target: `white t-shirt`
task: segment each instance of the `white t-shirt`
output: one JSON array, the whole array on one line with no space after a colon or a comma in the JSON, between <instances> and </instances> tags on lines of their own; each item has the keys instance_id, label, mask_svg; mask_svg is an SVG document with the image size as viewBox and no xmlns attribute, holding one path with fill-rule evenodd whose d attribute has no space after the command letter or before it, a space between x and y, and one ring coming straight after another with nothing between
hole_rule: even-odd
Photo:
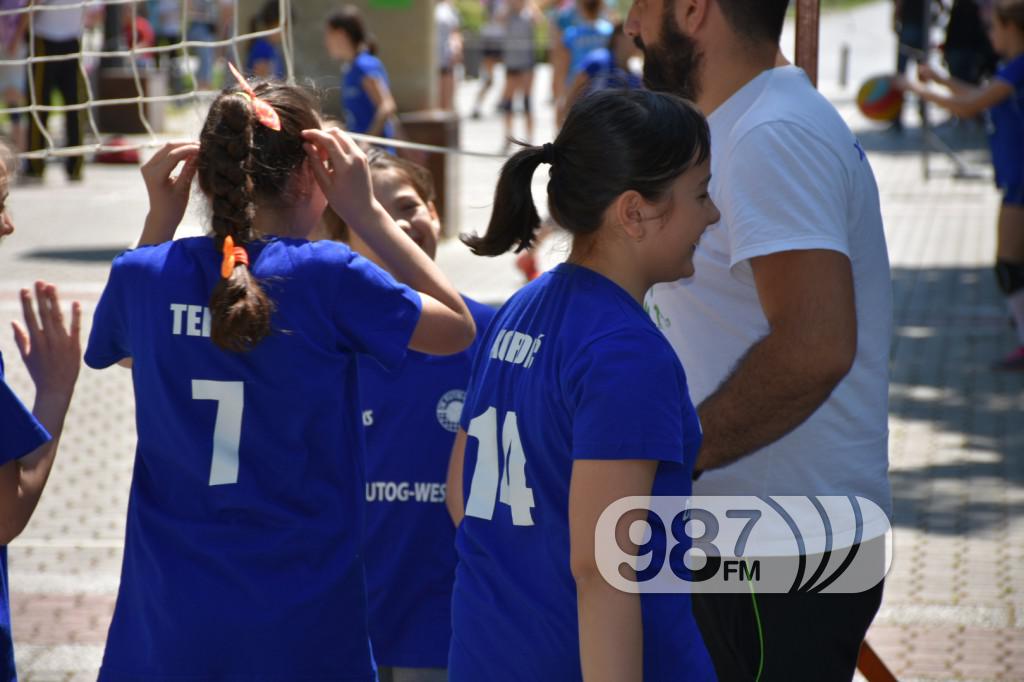
<instances>
[{"instance_id":1,"label":"white t-shirt","mask_svg":"<svg viewBox=\"0 0 1024 682\"><path fill-rule=\"evenodd\" d=\"M58 42L80 38L84 27L84 7L71 7L70 8L53 10L43 9L33 12L32 17L34 35L47 40ZM41 5L46 6L55 6L81 4L79 0L46 0Z\"/></svg>"},{"instance_id":2,"label":"white t-shirt","mask_svg":"<svg viewBox=\"0 0 1024 682\"><path fill-rule=\"evenodd\" d=\"M685 368L693 401L698 405L721 385L747 350L770 331L759 301L749 258L791 250L826 249L844 253L852 263L858 331L856 359L851 370L826 401L809 419L783 438L726 467L705 472L693 487L695 495L857 495L871 500L891 518L891 495L888 477L888 367L892 322L891 280L877 189L872 169L857 139L829 102L815 90L801 69L790 66L768 70L750 82L711 114L712 172L711 194L723 217L704 234L694 257L695 277L654 287L646 299L651 315L674 347ZM864 519L863 540L885 533L886 519ZM833 527L835 534L846 534L851 528Z\"/></svg>"}]
</instances>

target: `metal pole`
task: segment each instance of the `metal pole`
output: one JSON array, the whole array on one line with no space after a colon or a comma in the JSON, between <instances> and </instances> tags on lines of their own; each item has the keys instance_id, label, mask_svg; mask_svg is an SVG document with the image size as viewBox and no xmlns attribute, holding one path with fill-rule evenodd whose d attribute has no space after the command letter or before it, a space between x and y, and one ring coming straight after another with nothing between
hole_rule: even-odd
<instances>
[{"instance_id":1,"label":"metal pole","mask_svg":"<svg viewBox=\"0 0 1024 682\"><path fill-rule=\"evenodd\" d=\"M796 39L796 64L805 71L813 84L817 87L818 75L820 0L797 0Z\"/></svg>"},{"instance_id":2,"label":"metal pole","mask_svg":"<svg viewBox=\"0 0 1024 682\"><path fill-rule=\"evenodd\" d=\"M839 84L842 89L844 89L848 86L849 70L850 48L849 44L843 43L840 49L840 63Z\"/></svg>"}]
</instances>

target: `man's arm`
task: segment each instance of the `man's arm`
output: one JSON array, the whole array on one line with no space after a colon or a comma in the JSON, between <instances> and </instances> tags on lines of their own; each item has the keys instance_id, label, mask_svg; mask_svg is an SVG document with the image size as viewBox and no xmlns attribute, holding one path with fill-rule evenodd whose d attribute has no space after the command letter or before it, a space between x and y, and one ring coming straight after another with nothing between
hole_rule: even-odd
<instances>
[{"instance_id":1,"label":"man's arm","mask_svg":"<svg viewBox=\"0 0 1024 682\"><path fill-rule=\"evenodd\" d=\"M805 421L828 397L852 366L857 348L857 327L852 270L849 259L840 252L828 250L783 251L750 259L760 303L770 326L769 333L751 347L726 380L698 408L704 436L696 467L700 471L723 467L781 438Z\"/></svg>"}]
</instances>

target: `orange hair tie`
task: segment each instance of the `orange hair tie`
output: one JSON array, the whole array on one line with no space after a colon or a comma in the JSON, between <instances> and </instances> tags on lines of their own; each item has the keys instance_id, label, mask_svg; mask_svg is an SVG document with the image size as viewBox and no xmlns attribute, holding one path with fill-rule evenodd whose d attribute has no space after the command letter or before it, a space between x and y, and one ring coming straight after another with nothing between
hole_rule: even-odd
<instances>
[{"instance_id":1,"label":"orange hair tie","mask_svg":"<svg viewBox=\"0 0 1024 682\"><path fill-rule=\"evenodd\" d=\"M236 247L232 237L229 235L224 238L223 247L223 259L221 267L221 273L223 279L229 279L236 265L237 264L250 265L247 253L244 247Z\"/></svg>"},{"instance_id":2,"label":"orange hair tie","mask_svg":"<svg viewBox=\"0 0 1024 682\"><path fill-rule=\"evenodd\" d=\"M277 131L281 131L281 125L279 116L275 109L268 103L257 96L253 89L232 63L229 60L227 63L230 71L236 80L243 92L236 93L249 100L251 109L255 113L258 120L262 125L272 130Z\"/></svg>"}]
</instances>

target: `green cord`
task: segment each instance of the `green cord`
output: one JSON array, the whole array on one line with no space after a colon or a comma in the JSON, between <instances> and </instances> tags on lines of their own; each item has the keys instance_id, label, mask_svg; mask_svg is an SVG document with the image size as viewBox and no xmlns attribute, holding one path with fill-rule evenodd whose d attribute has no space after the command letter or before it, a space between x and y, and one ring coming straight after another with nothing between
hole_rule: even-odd
<instances>
[{"instance_id":1,"label":"green cord","mask_svg":"<svg viewBox=\"0 0 1024 682\"><path fill-rule=\"evenodd\" d=\"M760 651L760 659L757 674L755 678L755 682L759 682L764 668L765 654L764 640L762 626L755 592L753 584L748 576L747 580L751 595L758 635Z\"/></svg>"}]
</instances>

